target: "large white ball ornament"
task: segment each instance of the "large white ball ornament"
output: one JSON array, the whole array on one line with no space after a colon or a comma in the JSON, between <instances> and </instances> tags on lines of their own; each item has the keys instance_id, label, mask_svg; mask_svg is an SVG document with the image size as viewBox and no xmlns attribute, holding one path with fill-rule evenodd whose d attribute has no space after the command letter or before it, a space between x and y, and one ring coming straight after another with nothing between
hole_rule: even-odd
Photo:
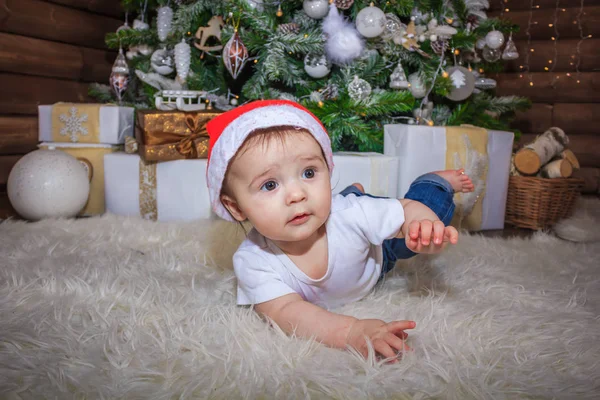
<instances>
[{"instance_id":1,"label":"large white ball ornament","mask_svg":"<svg viewBox=\"0 0 600 400\"><path fill-rule=\"evenodd\" d=\"M328 0L303 0L303 9L306 14L310 17L314 19L321 19L328 15L329 8L329 4Z\"/></svg>"},{"instance_id":2,"label":"large white ball ornament","mask_svg":"<svg viewBox=\"0 0 600 400\"><path fill-rule=\"evenodd\" d=\"M499 49L504 44L505 40L504 35L499 31L495 30L490 32L486 35L486 36L485 40L488 47L492 49Z\"/></svg>"},{"instance_id":3,"label":"large white ball ornament","mask_svg":"<svg viewBox=\"0 0 600 400\"><path fill-rule=\"evenodd\" d=\"M10 173L7 184L8 197L14 209L25 219L36 220L47 218L75 217L83 208L87 202L90 190L90 184L88 174L82 163L72 156L60 150L36 150L22 157L15 165Z\"/></svg>"},{"instance_id":4,"label":"large white ball ornament","mask_svg":"<svg viewBox=\"0 0 600 400\"><path fill-rule=\"evenodd\" d=\"M377 7L373 6L369 6L360 10L356 17L356 27L360 34L367 38L373 38L379 36L384 32L386 24L386 17L383 11Z\"/></svg>"}]
</instances>

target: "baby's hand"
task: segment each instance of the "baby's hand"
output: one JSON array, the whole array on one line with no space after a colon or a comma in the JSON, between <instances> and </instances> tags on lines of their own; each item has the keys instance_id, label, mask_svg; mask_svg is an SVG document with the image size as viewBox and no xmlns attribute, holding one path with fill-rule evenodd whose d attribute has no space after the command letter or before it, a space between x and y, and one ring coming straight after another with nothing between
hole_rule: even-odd
<instances>
[{"instance_id":1,"label":"baby's hand","mask_svg":"<svg viewBox=\"0 0 600 400\"><path fill-rule=\"evenodd\" d=\"M346 343L361 353L364 357L368 357L368 348L366 339L368 338L371 342L375 351L385 358L390 358L392 363L395 362L399 351L412 350L404 343L408 335L404 330L414 328L417 324L413 321L395 321L388 323L381 320L373 319L364 319L362 320L356 320L351 327L346 340Z\"/></svg>"},{"instance_id":2,"label":"baby's hand","mask_svg":"<svg viewBox=\"0 0 600 400\"><path fill-rule=\"evenodd\" d=\"M406 244L408 249L416 253L420 253L433 254L441 252L449 243L456 244L458 240L458 232L453 226L444 226L443 222L439 220L434 221L428 220L424 220L418 221L414 220L409 225L408 234L406 237Z\"/></svg>"}]
</instances>

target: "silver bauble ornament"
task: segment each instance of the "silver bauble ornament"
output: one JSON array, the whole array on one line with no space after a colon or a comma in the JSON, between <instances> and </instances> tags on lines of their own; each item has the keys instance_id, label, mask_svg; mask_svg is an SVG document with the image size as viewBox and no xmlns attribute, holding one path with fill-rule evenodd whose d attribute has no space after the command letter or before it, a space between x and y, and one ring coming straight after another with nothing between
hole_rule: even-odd
<instances>
[{"instance_id":1,"label":"silver bauble ornament","mask_svg":"<svg viewBox=\"0 0 600 400\"><path fill-rule=\"evenodd\" d=\"M360 101L365 99L369 97L372 90L370 84L366 81L362 79L355 75L352 81L348 86L348 93L351 98L356 101Z\"/></svg>"},{"instance_id":2,"label":"silver bauble ornament","mask_svg":"<svg viewBox=\"0 0 600 400\"><path fill-rule=\"evenodd\" d=\"M371 5L359 11L356 17L356 28L360 34L367 38L373 38L379 36L384 32L386 21L386 16L382 10L377 7Z\"/></svg>"},{"instance_id":3,"label":"silver bauble ornament","mask_svg":"<svg viewBox=\"0 0 600 400\"><path fill-rule=\"evenodd\" d=\"M384 15L386 18L383 32L381 35L382 38L386 40L391 40L396 36L401 35L401 31L406 31L406 25L402 23L398 16L392 13L388 13Z\"/></svg>"},{"instance_id":4,"label":"silver bauble ornament","mask_svg":"<svg viewBox=\"0 0 600 400\"><path fill-rule=\"evenodd\" d=\"M489 62L493 62L498 61L501 57L502 53L500 49L493 49L487 46L482 50L482 56L485 60Z\"/></svg>"},{"instance_id":5,"label":"silver bauble ornament","mask_svg":"<svg viewBox=\"0 0 600 400\"><path fill-rule=\"evenodd\" d=\"M330 73L331 69L331 63L329 62L324 54L314 54L310 53L305 56L304 63L304 68L307 74L312 77L317 79L322 78L326 76Z\"/></svg>"},{"instance_id":6,"label":"silver bauble ornament","mask_svg":"<svg viewBox=\"0 0 600 400\"><path fill-rule=\"evenodd\" d=\"M481 38L477 40L475 45L476 49L481 50L486 46L486 42L485 38Z\"/></svg>"},{"instance_id":7,"label":"silver bauble ornament","mask_svg":"<svg viewBox=\"0 0 600 400\"><path fill-rule=\"evenodd\" d=\"M501 48L505 41L504 35L499 31L495 30L490 32L486 35L486 36L485 40L488 47L492 49L497 49Z\"/></svg>"},{"instance_id":8,"label":"silver bauble ornament","mask_svg":"<svg viewBox=\"0 0 600 400\"><path fill-rule=\"evenodd\" d=\"M446 70L453 88L446 97L454 101L461 101L471 96L475 87L475 77L471 71L464 67L460 66L453 66Z\"/></svg>"},{"instance_id":9,"label":"silver bauble ornament","mask_svg":"<svg viewBox=\"0 0 600 400\"><path fill-rule=\"evenodd\" d=\"M306 14L310 17L314 19L321 19L325 17L328 13L329 9L329 4L328 0L303 0L303 9Z\"/></svg>"},{"instance_id":10,"label":"silver bauble ornament","mask_svg":"<svg viewBox=\"0 0 600 400\"><path fill-rule=\"evenodd\" d=\"M246 1L250 8L254 9L259 12L263 12L264 11L263 0L246 0Z\"/></svg>"},{"instance_id":11,"label":"silver bauble ornament","mask_svg":"<svg viewBox=\"0 0 600 400\"><path fill-rule=\"evenodd\" d=\"M412 95L417 99L425 97L426 93L427 93L427 89L419 73L415 72L409 76L409 84L410 84L409 88Z\"/></svg>"},{"instance_id":12,"label":"silver bauble ornament","mask_svg":"<svg viewBox=\"0 0 600 400\"><path fill-rule=\"evenodd\" d=\"M171 74L174 70L174 66L173 53L165 48L155 50L150 59L153 70L162 75L167 75Z\"/></svg>"}]
</instances>

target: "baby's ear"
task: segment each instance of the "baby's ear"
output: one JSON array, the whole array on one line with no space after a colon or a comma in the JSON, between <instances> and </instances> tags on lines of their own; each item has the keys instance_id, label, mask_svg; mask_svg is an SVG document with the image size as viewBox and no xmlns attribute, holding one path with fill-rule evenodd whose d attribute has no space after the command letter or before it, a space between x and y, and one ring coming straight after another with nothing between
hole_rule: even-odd
<instances>
[{"instance_id":1,"label":"baby's ear","mask_svg":"<svg viewBox=\"0 0 600 400\"><path fill-rule=\"evenodd\" d=\"M236 221L242 222L247 219L244 213L239 207L238 203L231 197L225 194L222 194L220 199L223 205L229 212Z\"/></svg>"}]
</instances>

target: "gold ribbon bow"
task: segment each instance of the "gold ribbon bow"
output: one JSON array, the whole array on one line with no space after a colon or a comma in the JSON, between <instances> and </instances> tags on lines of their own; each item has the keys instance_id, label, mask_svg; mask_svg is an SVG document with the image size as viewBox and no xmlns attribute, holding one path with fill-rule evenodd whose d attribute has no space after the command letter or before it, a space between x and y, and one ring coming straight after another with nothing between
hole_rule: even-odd
<instances>
[{"instance_id":1,"label":"gold ribbon bow","mask_svg":"<svg viewBox=\"0 0 600 400\"><path fill-rule=\"evenodd\" d=\"M186 125L191 133L165 132L154 132L150 135L147 135L145 139L147 145L151 146L168 145L177 142L176 147L177 151L186 158L198 158L198 151L195 144L196 140L203 137L209 138L206 128L206 124L199 123L199 115L186 115Z\"/></svg>"}]
</instances>

